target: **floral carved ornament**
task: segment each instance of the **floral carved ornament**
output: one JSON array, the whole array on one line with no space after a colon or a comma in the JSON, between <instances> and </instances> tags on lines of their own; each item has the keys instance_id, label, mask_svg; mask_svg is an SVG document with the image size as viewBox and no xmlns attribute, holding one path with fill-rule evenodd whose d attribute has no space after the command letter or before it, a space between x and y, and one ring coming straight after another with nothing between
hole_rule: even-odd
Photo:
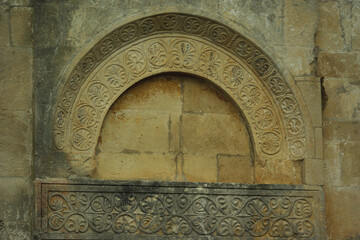
<instances>
[{"instance_id":1,"label":"floral carved ornament","mask_svg":"<svg viewBox=\"0 0 360 240\"><path fill-rule=\"evenodd\" d=\"M284 79L266 55L258 48L245 38L226 27L210 20L183 14L163 14L135 21L119 28L107 35L84 56L70 74L61 93L55 114L54 129L54 140L56 148L69 154L70 159L76 166L76 161L83 162L93 158L95 154L95 149L103 120L110 106L124 91L137 82L147 77L164 72L179 72L197 75L214 83L230 95L241 110L247 122L252 136L255 153L258 159L269 159L284 158L295 160L302 158L306 151L305 128L297 101Z\"/></svg>"}]
</instances>

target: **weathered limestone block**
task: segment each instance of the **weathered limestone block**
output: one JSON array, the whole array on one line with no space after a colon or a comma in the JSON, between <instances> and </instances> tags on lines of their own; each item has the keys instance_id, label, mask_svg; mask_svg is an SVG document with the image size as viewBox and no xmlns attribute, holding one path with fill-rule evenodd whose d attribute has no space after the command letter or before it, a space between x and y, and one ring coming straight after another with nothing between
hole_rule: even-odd
<instances>
[{"instance_id":1,"label":"weathered limestone block","mask_svg":"<svg viewBox=\"0 0 360 240\"><path fill-rule=\"evenodd\" d=\"M244 1L230 0L228 1L219 1L219 12L224 15L234 19L241 24L252 31L257 33L257 37L265 42L269 43L271 45L284 45L284 31L283 20L284 16L283 13L284 1L279 0L273 1Z\"/></svg>"},{"instance_id":2,"label":"weathered limestone block","mask_svg":"<svg viewBox=\"0 0 360 240\"><path fill-rule=\"evenodd\" d=\"M9 46L9 41L10 37L9 30L9 7L7 6L0 6L0 45L1 47L5 46Z\"/></svg>"},{"instance_id":3,"label":"weathered limestone block","mask_svg":"<svg viewBox=\"0 0 360 240\"><path fill-rule=\"evenodd\" d=\"M314 37L317 27L318 4L317 0L306 1L300 0L285 0L284 17L284 31L285 45L294 47L292 46L310 47L314 45Z\"/></svg>"},{"instance_id":4,"label":"weathered limestone block","mask_svg":"<svg viewBox=\"0 0 360 240\"><path fill-rule=\"evenodd\" d=\"M175 161L176 155L168 153L164 154L156 153L158 154L150 153L99 153L97 157L98 166L96 178L102 179L123 180L141 180L164 181L174 181L176 176L176 165Z\"/></svg>"},{"instance_id":5,"label":"weathered limestone block","mask_svg":"<svg viewBox=\"0 0 360 240\"><path fill-rule=\"evenodd\" d=\"M204 154L183 154L183 172L185 180L189 182L218 182L218 167L217 162L216 155L212 155L203 153Z\"/></svg>"},{"instance_id":6,"label":"weathered limestone block","mask_svg":"<svg viewBox=\"0 0 360 240\"><path fill-rule=\"evenodd\" d=\"M342 187L337 188L325 188L324 192L325 194L326 207L327 231L328 239L334 240L341 239L348 239L355 240L359 238L360 234L360 228L359 230L360 222L359 216L360 214L360 191L356 188Z\"/></svg>"},{"instance_id":7,"label":"weathered limestone block","mask_svg":"<svg viewBox=\"0 0 360 240\"><path fill-rule=\"evenodd\" d=\"M23 110L27 110L31 108L32 104L32 50L29 48L0 48L0 79L1 83L0 94L0 109Z\"/></svg>"},{"instance_id":8,"label":"weathered limestone block","mask_svg":"<svg viewBox=\"0 0 360 240\"><path fill-rule=\"evenodd\" d=\"M0 187L0 203L0 226L0 239L8 240L29 240L33 239L31 233L33 218L32 212L33 206L31 198L32 190L32 184L29 179L25 178L17 178L12 177L10 178L1 178Z\"/></svg>"},{"instance_id":9,"label":"weathered limestone block","mask_svg":"<svg viewBox=\"0 0 360 240\"><path fill-rule=\"evenodd\" d=\"M347 141L360 141L360 122L350 121L346 121L326 120L328 121L324 121L323 132L323 136L325 140L326 138L326 143L339 143Z\"/></svg>"},{"instance_id":10,"label":"weathered limestone block","mask_svg":"<svg viewBox=\"0 0 360 240\"><path fill-rule=\"evenodd\" d=\"M10 5L13 6L31 6L33 4L34 0L9 0Z\"/></svg>"},{"instance_id":11,"label":"weathered limestone block","mask_svg":"<svg viewBox=\"0 0 360 240\"><path fill-rule=\"evenodd\" d=\"M355 172L357 166L355 161L358 161L359 152L358 148L352 149L353 144L357 144L360 140L360 135L359 131L360 127L360 123L356 122L341 121L337 121L325 121L323 129L324 145L324 152L325 174L325 181L327 186L342 186L344 177L351 180L355 176L350 172L350 176L344 176L345 172L350 170L345 170L344 167L353 165ZM352 159L354 156L357 160ZM343 165L346 161L348 164ZM351 151L344 151L349 150Z\"/></svg>"},{"instance_id":12,"label":"weathered limestone block","mask_svg":"<svg viewBox=\"0 0 360 240\"><path fill-rule=\"evenodd\" d=\"M321 159L306 159L304 162L304 183L310 185L323 185L324 183L324 161Z\"/></svg>"},{"instance_id":13,"label":"weathered limestone block","mask_svg":"<svg viewBox=\"0 0 360 240\"><path fill-rule=\"evenodd\" d=\"M326 95L327 93L328 98L325 109L323 113L323 118L326 119L345 121L360 121L360 81L358 78L346 79L339 79L325 78L324 84ZM357 70L360 74L360 69L352 69L354 75ZM352 64L358 64L360 68L360 61Z\"/></svg>"},{"instance_id":14,"label":"weathered limestone block","mask_svg":"<svg viewBox=\"0 0 360 240\"><path fill-rule=\"evenodd\" d=\"M312 47L308 47L286 46L277 46L273 48L276 49L276 53L281 57L283 62L286 62L290 72L293 76L301 76L312 75L314 71L313 66L313 62L315 57L313 48Z\"/></svg>"},{"instance_id":15,"label":"weathered limestone block","mask_svg":"<svg viewBox=\"0 0 360 240\"><path fill-rule=\"evenodd\" d=\"M133 86L122 94L115 102L110 109L114 111L129 110L147 110L173 112L180 112L182 107L181 90L180 82L180 78L173 75L161 75L159 76L151 77L144 80Z\"/></svg>"},{"instance_id":16,"label":"weathered limestone block","mask_svg":"<svg viewBox=\"0 0 360 240\"><path fill-rule=\"evenodd\" d=\"M14 112L5 110L0 110L0 177L11 176L11 177L20 176L29 176L31 172L32 144L32 125L31 114L30 112L18 111Z\"/></svg>"},{"instance_id":17,"label":"weathered limestone block","mask_svg":"<svg viewBox=\"0 0 360 240\"><path fill-rule=\"evenodd\" d=\"M320 81L297 81L297 84L300 89L301 92L305 102L309 111L311 120L314 127L321 127L322 125L322 106Z\"/></svg>"},{"instance_id":18,"label":"weathered limestone block","mask_svg":"<svg viewBox=\"0 0 360 240\"><path fill-rule=\"evenodd\" d=\"M242 183L253 183L254 181L253 163L250 156L240 156L222 155L218 155L217 158L219 170L218 168L218 182L224 182L235 183L233 182Z\"/></svg>"},{"instance_id":19,"label":"weathered limestone block","mask_svg":"<svg viewBox=\"0 0 360 240\"><path fill-rule=\"evenodd\" d=\"M355 35L357 36L353 36L352 39L352 50L359 51L360 49L360 35Z\"/></svg>"},{"instance_id":20,"label":"weathered limestone block","mask_svg":"<svg viewBox=\"0 0 360 240\"><path fill-rule=\"evenodd\" d=\"M183 86L184 112L193 113L212 113L235 114L239 114L239 110L235 107L231 99L228 97L219 89L210 82L203 80L196 80L196 81L189 77L185 77L185 81L183 82Z\"/></svg>"},{"instance_id":21,"label":"weathered limestone block","mask_svg":"<svg viewBox=\"0 0 360 240\"><path fill-rule=\"evenodd\" d=\"M319 128L315 128L315 157L319 159L323 159L323 136L322 129L320 126Z\"/></svg>"},{"instance_id":22,"label":"weathered limestone block","mask_svg":"<svg viewBox=\"0 0 360 240\"><path fill-rule=\"evenodd\" d=\"M356 78L360 73L360 54L357 52L342 53L338 53L320 52L318 58L318 75L331 78Z\"/></svg>"},{"instance_id":23,"label":"weathered limestone block","mask_svg":"<svg viewBox=\"0 0 360 240\"><path fill-rule=\"evenodd\" d=\"M32 7L13 7L10 11L10 19L11 35L11 39L13 46L27 47L31 47L32 45Z\"/></svg>"},{"instance_id":24,"label":"weathered limestone block","mask_svg":"<svg viewBox=\"0 0 360 240\"><path fill-rule=\"evenodd\" d=\"M360 158L359 160L360 154L360 141L356 141L358 142L348 142L343 144L341 148L344 153L341 164L342 166L342 185L345 186L352 186L356 187L360 186Z\"/></svg>"},{"instance_id":25,"label":"weathered limestone block","mask_svg":"<svg viewBox=\"0 0 360 240\"><path fill-rule=\"evenodd\" d=\"M131 110L126 111L116 111L118 112L110 111L107 115L106 124L104 124L101 137L99 141L99 147L100 151L105 152L169 152L169 113L157 111Z\"/></svg>"},{"instance_id":26,"label":"weathered limestone block","mask_svg":"<svg viewBox=\"0 0 360 240\"><path fill-rule=\"evenodd\" d=\"M52 1L40 4L36 4L34 8L34 35L33 33L34 39L34 46L53 46L57 45L60 41L61 37L60 20L60 5L58 1ZM62 13L66 13L65 9ZM66 15L63 16L66 18Z\"/></svg>"},{"instance_id":27,"label":"weathered limestone block","mask_svg":"<svg viewBox=\"0 0 360 240\"><path fill-rule=\"evenodd\" d=\"M97 165L98 179L121 179L125 180L127 175L130 179L139 179L177 181L213 182L221 181L234 182L250 182L253 176L250 153L251 153L250 138L239 112L225 94L213 86L197 78L184 75L167 74L155 76L142 81L130 88L117 99L106 116L100 137L97 152ZM217 154L227 153L242 154L229 159L238 162L233 166L229 166L229 161L225 161L221 166ZM160 167L155 163L159 157ZM156 171L151 167L156 165ZM228 158L228 155L221 158ZM229 176L228 171L232 172Z\"/></svg>"},{"instance_id":28,"label":"weathered limestone block","mask_svg":"<svg viewBox=\"0 0 360 240\"><path fill-rule=\"evenodd\" d=\"M321 50L327 50L334 51L343 50L344 46L343 31L341 25L341 19L339 3L338 1L324 1L319 3L319 17L318 30L316 36L316 42L318 46L319 46Z\"/></svg>"},{"instance_id":29,"label":"weathered limestone block","mask_svg":"<svg viewBox=\"0 0 360 240\"><path fill-rule=\"evenodd\" d=\"M282 159L273 159L255 160L255 184L302 184L303 180L301 174L302 167L301 166L301 161L289 161L287 157ZM286 169L291 169L290 171Z\"/></svg>"},{"instance_id":30,"label":"weathered limestone block","mask_svg":"<svg viewBox=\"0 0 360 240\"><path fill-rule=\"evenodd\" d=\"M183 138L183 149L184 153L193 153L216 154L220 153L227 154L233 154L248 155L250 151L250 146L249 137L246 128L240 120L238 115L208 114L200 115L202 114L191 114L185 113L182 120Z\"/></svg>"}]
</instances>

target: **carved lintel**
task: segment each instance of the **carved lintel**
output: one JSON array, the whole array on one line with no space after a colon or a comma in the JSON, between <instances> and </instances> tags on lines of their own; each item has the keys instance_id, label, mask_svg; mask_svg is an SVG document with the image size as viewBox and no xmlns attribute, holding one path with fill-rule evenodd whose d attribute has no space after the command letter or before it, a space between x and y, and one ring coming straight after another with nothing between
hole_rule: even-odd
<instances>
[{"instance_id":1,"label":"carved lintel","mask_svg":"<svg viewBox=\"0 0 360 240\"><path fill-rule=\"evenodd\" d=\"M37 203L39 209L37 219L41 223L38 232L42 239L125 239L200 239L211 237L215 239L275 239L322 239L322 220L321 215L322 193L320 188L289 185L261 185L227 184L183 183L113 181L98 181L88 180L79 182L64 182L54 181L50 182L38 181L36 186L39 190L37 198L42 200Z\"/></svg>"}]
</instances>

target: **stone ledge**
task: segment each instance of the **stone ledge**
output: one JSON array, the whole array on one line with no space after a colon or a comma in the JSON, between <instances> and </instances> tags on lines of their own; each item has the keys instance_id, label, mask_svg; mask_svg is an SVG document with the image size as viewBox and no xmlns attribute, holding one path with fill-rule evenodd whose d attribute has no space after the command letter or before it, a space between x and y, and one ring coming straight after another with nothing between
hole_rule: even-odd
<instances>
[{"instance_id":1,"label":"stone ledge","mask_svg":"<svg viewBox=\"0 0 360 240\"><path fill-rule=\"evenodd\" d=\"M140 237L144 239L206 239L210 237L214 239L240 239L259 238L276 239L280 237L299 237L303 239L324 239L324 234L322 213L323 199L321 188L317 187L286 185L257 185L213 183L179 183L136 181L108 181L84 180L75 181L54 179L49 181L37 180L36 186L37 194L37 229L41 239L112 239L126 236L127 239L135 239ZM263 225L259 229L254 225ZM101 224L95 224L102 219ZM279 227L285 224L286 228Z\"/></svg>"}]
</instances>

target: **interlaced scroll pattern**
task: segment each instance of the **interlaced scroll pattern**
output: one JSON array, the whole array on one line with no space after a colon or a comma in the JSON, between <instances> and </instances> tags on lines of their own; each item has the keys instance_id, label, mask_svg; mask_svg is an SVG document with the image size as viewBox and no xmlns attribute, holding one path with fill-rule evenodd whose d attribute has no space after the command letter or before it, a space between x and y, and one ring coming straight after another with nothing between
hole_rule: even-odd
<instances>
[{"instance_id":1,"label":"interlaced scroll pattern","mask_svg":"<svg viewBox=\"0 0 360 240\"><path fill-rule=\"evenodd\" d=\"M160 239L182 239L181 237L188 239L198 239L203 236L224 237L228 239L247 239L251 237L265 239L319 239L321 231L319 203L320 193L318 189L290 189L290 187L276 185L263 189L247 185L213 184L185 184L179 183L170 185L165 183L113 183L107 184L103 182L96 184L54 184L41 183L39 188L42 193L41 208L39 212L42 220L41 229L43 236L47 239L79 239L89 239L96 238L107 239L106 236L141 236L145 239L152 236L156 236Z\"/></svg>"}]
</instances>

